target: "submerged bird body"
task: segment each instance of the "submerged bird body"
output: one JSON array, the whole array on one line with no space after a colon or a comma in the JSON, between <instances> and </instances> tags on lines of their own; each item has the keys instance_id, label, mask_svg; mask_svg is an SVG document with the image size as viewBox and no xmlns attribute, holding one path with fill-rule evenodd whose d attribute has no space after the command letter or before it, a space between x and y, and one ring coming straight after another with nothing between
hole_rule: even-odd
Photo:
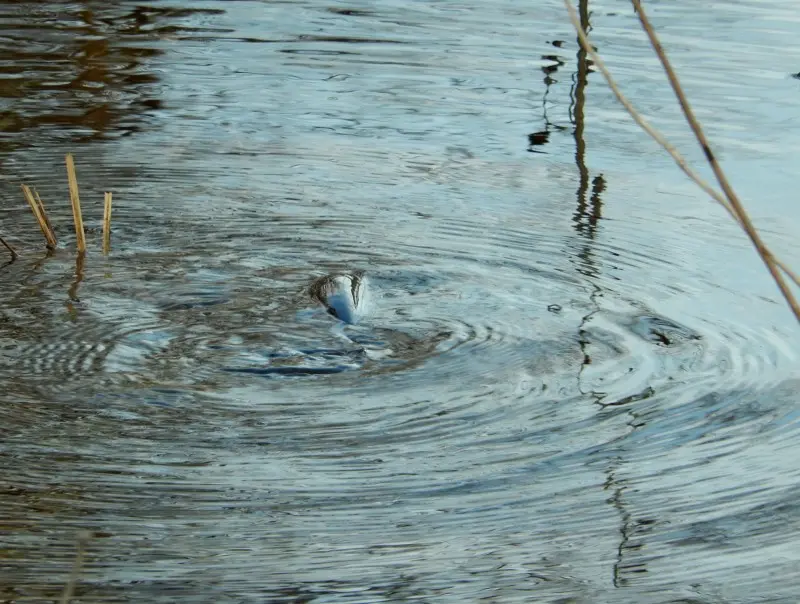
<instances>
[{"instance_id":1,"label":"submerged bird body","mask_svg":"<svg viewBox=\"0 0 800 604\"><path fill-rule=\"evenodd\" d=\"M367 280L363 272L359 271L351 273L335 274L319 278L310 287L310 296L323 305L328 313L346 323L351 324L357 324L366 312L369 293Z\"/></svg>"}]
</instances>

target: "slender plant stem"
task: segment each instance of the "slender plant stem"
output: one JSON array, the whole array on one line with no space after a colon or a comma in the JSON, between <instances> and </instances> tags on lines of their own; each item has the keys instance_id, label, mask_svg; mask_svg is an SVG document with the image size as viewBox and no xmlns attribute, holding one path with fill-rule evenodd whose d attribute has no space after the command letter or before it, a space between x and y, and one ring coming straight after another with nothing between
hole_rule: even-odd
<instances>
[{"instance_id":1,"label":"slender plant stem","mask_svg":"<svg viewBox=\"0 0 800 604\"><path fill-rule=\"evenodd\" d=\"M594 64L603 76L612 92L620 103L624 107L639 126L667 151L684 173L716 201L724 207L732 217L737 219L732 209L725 198L715 190L696 173L692 170L683 156L666 139L661 133L652 126L624 95L602 59L594 49L580 23L577 13L568 0L564 0L572 23L576 30L579 40Z\"/></svg>"},{"instance_id":2,"label":"slender plant stem","mask_svg":"<svg viewBox=\"0 0 800 604\"><path fill-rule=\"evenodd\" d=\"M764 262L793 311L798 321L800 321L800 306L783 278L771 252L761 238L744 207L730 184L711 147L699 122L696 118L677 76L645 12L640 0L631 0L641 24L667 75L669 81L684 114L713 171L715 176L738 220Z\"/></svg>"},{"instance_id":3,"label":"slender plant stem","mask_svg":"<svg viewBox=\"0 0 800 604\"><path fill-rule=\"evenodd\" d=\"M642 115L623 94L604 62L592 46L575 10L569 0L563 0L569 16L580 42L597 68L601 73L615 96L639 126L667 151L682 171L705 192L722 206L743 229L748 230L745 220L749 222L746 213L744 221L735 208L734 204L720 194L690 168L687 161L666 139L663 135L650 125ZM779 267L800 287L800 282L797 275L783 263L776 259L755 233L757 240L760 244L755 247L767 266L796 317L800 322L800 308L777 269ZM755 232L751 223L749 228ZM631 0L637 4L639 0ZM737 197L736 202L741 207Z\"/></svg>"},{"instance_id":4,"label":"slender plant stem","mask_svg":"<svg viewBox=\"0 0 800 604\"><path fill-rule=\"evenodd\" d=\"M46 209L42 200L37 190L34 187L33 193L47 228L50 233L51 233L53 241L56 241L55 232L49 219Z\"/></svg>"},{"instance_id":5,"label":"slender plant stem","mask_svg":"<svg viewBox=\"0 0 800 604\"><path fill-rule=\"evenodd\" d=\"M772 256L773 260L789 277L794 283L800 287L800 276L789 267L780 260Z\"/></svg>"}]
</instances>

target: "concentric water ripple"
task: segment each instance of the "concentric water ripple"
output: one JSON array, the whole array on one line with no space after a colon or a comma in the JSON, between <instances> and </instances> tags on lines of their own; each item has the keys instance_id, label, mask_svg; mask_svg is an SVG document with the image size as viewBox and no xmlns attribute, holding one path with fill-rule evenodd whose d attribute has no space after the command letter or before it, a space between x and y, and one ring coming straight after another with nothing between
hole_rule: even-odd
<instances>
[{"instance_id":1,"label":"concentric water ripple","mask_svg":"<svg viewBox=\"0 0 800 604\"><path fill-rule=\"evenodd\" d=\"M315 3L99 6L11 3L1 7L8 31L0 43L6 141L0 185L0 233L20 250L20 259L0 269L0 601L57 601L73 561L78 530L93 531L75 599L109 602L690 602L794 601L797 527L798 350L793 323L757 259L719 209L699 197L634 132L592 73L580 109L575 44L558 2L532 8L510 1L494 3L325 6ZM741 4L706 9L679 5L658 11L691 82L713 81L714 97L694 90L701 115L727 116L709 124L726 165L743 166L736 178L757 191L756 217L784 258L796 251L792 209L779 200L793 182L792 107L792 8L773 1L756 10ZM668 130L684 137L632 29L633 15L592 10L593 35L603 52L619 53L621 80ZM366 270L375 296L369 315L357 326L341 325L308 296L309 284L325 274ZM77 261L62 165L66 151L75 152L89 242L89 254ZM17 186L21 181L38 187L60 238L59 249L49 256ZM113 253L102 257L98 230L103 190L114 191ZM742 136L754 122L771 141L755 160ZM711 45L684 32L688 13L693 27L738 44Z\"/></svg>"},{"instance_id":2,"label":"concentric water ripple","mask_svg":"<svg viewBox=\"0 0 800 604\"><path fill-rule=\"evenodd\" d=\"M291 582L332 595L364 580L361 574L342 573L342 564L362 565L362 556L380 557L369 584L383 585L388 570L405 560L448 560L447 568L536 567L535 576L548 577L547 562L529 550L514 564L513 543L529 548L533 534L553 545L566 539L557 568L613 566L620 582L636 583L636 568L657 563L635 549L643 539L683 540L710 525L701 518L680 532L659 519L625 520L629 534L620 551L611 536L617 516L608 509L635 505L629 495L610 505L606 493L613 485L662 477L675 450L705 445L714 456L744 453L754 420L735 421L734 411L768 372L778 375L792 363L773 334L694 319L691 327L618 293L602 278L583 280L556 268L575 261L562 235L509 233L473 257L456 249L456 241L477 241L479 226L463 221L429 246L402 246L407 261L391 269L378 253L366 260L378 300L364 325L341 328L304 293L321 266L277 266L281 262L231 250L211 259L168 251L139 257L134 272L130 256L87 264L77 286L68 256L45 260L45 273L32 264L14 268L40 296L35 304L16 311L19 326L45 318L47 338L28 343L18 336L4 348L4 377L19 397L32 385L37 396L65 404L26 409L23 402L3 409L18 416L9 435L16 468L8 495L13 516L94 528L102 537L92 546L106 558L160 533L163 544L126 557L126 565L91 572L108 587L137 585L153 597L170 588L190 593L203 579L183 571L187 551L207 552L221 578L257 589L264 583L249 576L256 565L241 556L298 567ZM581 557L558 527L573 524L574 500L586 497L586 489L596 489L597 502L579 518L583 539L620 557L592 560ZM297 218L291 226L297 237L269 241L286 250L274 256L301 258L306 244L321 245L326 226ZM512 593L555 581L555 591L579 589L568 582L508 572L494 577ZM665 468L640 479L628 469L628 452L641 464L651 460ZM509 533L509 521L547 507L547 524L535 518ZM56 460L64 487L52 488L45 459ZM14 551L26 552L26 522L15 527ZM507 534L502 556L480 535ZM440 575L433 569L419 578L428 594ZM536 264L524 265L532 239L537 240ZM45 584L11 566L17 581ZM326 568L335 568L340 578L325 584ZM669 509L669 499L637 505ZM213 235L200 233L198 246L210 246ZM498 253L518 258L503 269ZM479 534L458 529L479 520ZM740 433L721 438L731 420ZM295 540L317 534L313 548ZM759 487L742 483L741 497ZM149 550L161 560L155 575ZM302 561L282 552L299 548ZM347 226L331 221L331 234ZM453 533L466 541L454 547Z\"/></svg>"}]
</instances>

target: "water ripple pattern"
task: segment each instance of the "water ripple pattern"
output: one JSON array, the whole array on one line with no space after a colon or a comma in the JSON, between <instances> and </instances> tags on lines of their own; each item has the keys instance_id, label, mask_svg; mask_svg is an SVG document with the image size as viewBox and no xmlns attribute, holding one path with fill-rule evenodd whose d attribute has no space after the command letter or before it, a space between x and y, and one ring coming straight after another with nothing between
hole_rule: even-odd
<instances>
[{"instance_id":1,"label":"water ripple pattern","mask_svg":"<svg viewBox=\"0 0 800 604\"><path fill-rule=\"evenodd\" d=\"M432 602L712 603L797 600L799 360L796 326L747 242L633 127L590 69L588 79L560 0L436 3L395 0L378 3L302 2L0 2L1 126L0 231L21 253L0 270L0 601L58 601L73 563L78 531L91 531L75 601L291 603ZM799 257L800 214L789 202L798 158L796 7L788 0L705 6L680 0L653 12L722 158L753 205L754 217L782 258ZM592 35L628 92L677 142L692 146L630 11L591 5ZM364 270L373 296L369 311L357 325L341 324L308 294L315 279ZM62 164L66 151L75 153L90 251L77 259ZM61 242L49 255L18 188L21 181L38 188ZM114 191L113 253L102 256L99 238L102 192Z\"/></svg>"}]
</instances>

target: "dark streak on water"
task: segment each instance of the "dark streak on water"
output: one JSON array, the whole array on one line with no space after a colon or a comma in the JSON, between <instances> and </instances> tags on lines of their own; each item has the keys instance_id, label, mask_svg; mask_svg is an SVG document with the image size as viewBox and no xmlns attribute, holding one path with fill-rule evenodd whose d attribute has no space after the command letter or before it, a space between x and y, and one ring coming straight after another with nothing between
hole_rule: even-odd
<instances>
[{"instance_id":1,"label":"dark streak on water","mask_svg":"<svg viewBox=\"0 0 800 604\"><path fill-rule=\"evenodd\" d=\"M0 2L1 232L22 254L0 272L0 601L34 602L57 599L72 562L77 531L95 530L78 592L81 602L796 602L797 594L799 349L796 325L743 238L629 123L578 50L558 0L539 3L308 2ZM654 6L653 14L720 155L779 255L797 259L800 215L792 204L800 127L795 80L797 8L789 0L704 6L682 1ZM626 90L677 142L693 152L688 135L629 12L582 11ZM343 327L307 299L309 283L328 272L366 269L378 298L364 324ZM65 150L76 153L91 250L76 266L62 163ZM50 209L62 246L49 257L17 186L35 184ZM98 232L103 190L115 191L113 255L101 257Z\"/></svg>"}]
</instances>

